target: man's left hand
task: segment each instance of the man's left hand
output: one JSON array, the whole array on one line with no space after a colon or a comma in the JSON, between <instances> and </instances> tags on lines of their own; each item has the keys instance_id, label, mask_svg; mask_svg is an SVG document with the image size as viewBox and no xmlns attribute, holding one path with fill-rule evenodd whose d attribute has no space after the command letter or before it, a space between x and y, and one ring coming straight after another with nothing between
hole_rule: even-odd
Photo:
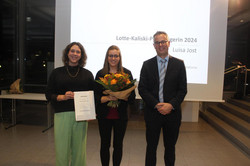
<instances>
[{"instance_id":1,"label":"man's left hand","mask_svg":"<svg viewBox=\"0 0 250 166\"><path fill-rule=\"evenodd\" d=\"M169 103L158 103L156 106L156 107L160 114L161 113L163 115L165 115L170 114L173 108L173 106Z\"/></svg>"}]
</instances>

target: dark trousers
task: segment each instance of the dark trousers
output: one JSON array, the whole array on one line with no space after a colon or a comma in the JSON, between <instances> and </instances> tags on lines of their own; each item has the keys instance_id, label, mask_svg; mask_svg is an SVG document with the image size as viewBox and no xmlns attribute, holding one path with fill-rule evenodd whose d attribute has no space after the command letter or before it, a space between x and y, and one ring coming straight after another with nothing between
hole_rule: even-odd
<instances>
[{"instance_id":1,"label":"dark trousers","mask_svg":"<svg viewBox=\"0 0 250 166\"><path fill-rule=\"evenodd\" d=\"M110 154L110 152L109 152L111 140L112 130L113 128L113 166L120 166L121 161L122 157L123 145L123 141L127 125L127 120L123 120L117 119L118 120L103 119L99 119L98 121L99 127L99 131L101 139L101 145L100 154L102 166L109 166Z\"/></svg>"},{"instance_id":2,"label":"dark trousers","mask_svg":"<svg viewBox=\"0 0 250 166\"><path fill-rule=\"evenodd\" d=\"M160 135L161 131L161 128L163 131L163 138L165 151L164 153L164 157L165 165L168 166L174 166L175 160L175 145L177 141L179 133L179 129L181 122L179 121L168 121L167 119L163 118L162 119L158 119L153 121L147 122L146 123L146 138L147 144L146 153L145 166L156 166L156 158L157 154L156 153Z\"/></svg>"}]
</instances>

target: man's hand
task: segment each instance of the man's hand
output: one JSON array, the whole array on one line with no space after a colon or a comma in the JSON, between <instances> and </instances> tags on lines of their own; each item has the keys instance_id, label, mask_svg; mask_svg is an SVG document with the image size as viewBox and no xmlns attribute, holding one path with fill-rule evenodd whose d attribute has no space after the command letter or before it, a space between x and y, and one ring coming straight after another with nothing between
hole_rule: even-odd
<instances>
[{"instance_id":1,"label":"man's hand","mask_svg":"<svg viewBox=\"0 0 250 166\"><path fill-rule=\"evenodd\" d=\"M163 115L165 115L170 114L173 108L173 106L169 103L158 103L156 106L156 107L160 114L161 113Z\"/></svg>"}]
</instances>

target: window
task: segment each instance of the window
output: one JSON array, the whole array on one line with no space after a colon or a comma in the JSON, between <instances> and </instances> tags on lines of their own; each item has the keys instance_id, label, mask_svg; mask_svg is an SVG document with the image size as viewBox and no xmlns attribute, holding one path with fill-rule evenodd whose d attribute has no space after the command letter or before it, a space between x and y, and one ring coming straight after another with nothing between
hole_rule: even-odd
<instances>
[{"instance_id":1,"label":"window","mask_svg":"<svg viewBox=\"0 0 250 166\"><path fill-rule=\"evenodd\" d=\"M55 0L18 0L14 1L4 0L0 2L3 9L1 11L1 27L0 29L2 38L1 39L1 44L2 48L0 62L0 77L1 89L9 88L10 84L20 77L24 88L24 92L44 92L50 72L53 68L54 64L54 44L55 10Z\"/></svg>"},{"instance_id":2,"label":"window","mask_svg":"<svg viewBox=\"0 0 250 166\"><path fill-rule=\"evenodd\" d=\"M17 45L16 41L17 33L17 22L16 24L17 16L17 2L15 1L9 1L5 0L0 2L1 10L0 18L1 16L0 31L0 36L1 34L0 43L1 47L0 56L0 88L3 89L7 89L14 80L15 80L16 76L16 65L17 61L16 57L17 53Z\"/></svg>"}]
</instances>

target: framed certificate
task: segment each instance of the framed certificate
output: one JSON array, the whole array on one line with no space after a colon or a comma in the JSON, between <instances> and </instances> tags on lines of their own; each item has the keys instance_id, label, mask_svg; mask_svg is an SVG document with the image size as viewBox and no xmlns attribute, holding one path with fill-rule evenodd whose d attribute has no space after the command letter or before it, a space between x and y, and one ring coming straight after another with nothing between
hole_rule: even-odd
<instances>
[{"instance_id":1,"label":"framed certificate","mask_svg":"<svg viewBox=\"0 0 250 166\"><path fill-rule=\"evenodd\" d=\"M75 113L76 121L81 121L93 119L96 119L95 105L94 98L94 92L92 91L76 91L78 92L74 92L74 99Z\"/></svg>"}]
</instances>

